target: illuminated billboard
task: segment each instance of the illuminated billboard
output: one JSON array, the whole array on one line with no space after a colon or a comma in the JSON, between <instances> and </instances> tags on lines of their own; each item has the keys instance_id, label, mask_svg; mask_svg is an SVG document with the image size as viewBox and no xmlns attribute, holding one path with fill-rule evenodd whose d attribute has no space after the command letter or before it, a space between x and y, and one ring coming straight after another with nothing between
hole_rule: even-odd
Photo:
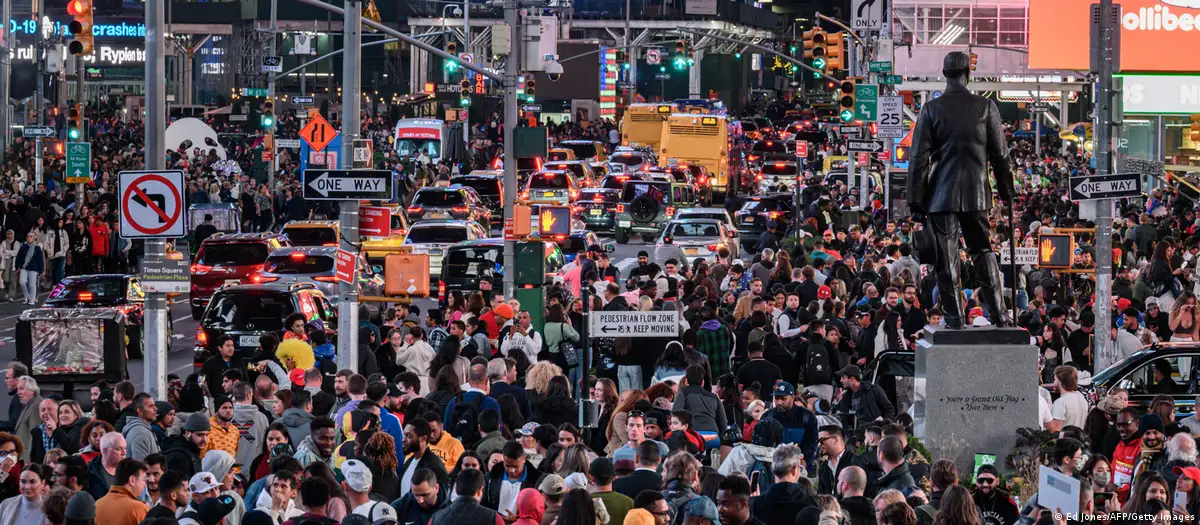
<instances>
[{"instance_id":1,"label":"illuminated billboard","mask_svg":"<svg viewBox=\"0 0 1200 525\"><path fill-rule=\"evenodd\" d=\"M1121 62L1122 72L1179 72L1200 71L1200 53L1166 51L1200 49L1200 3L1193 0L1121 0L1122 15L1120 20ZM1090 62L1089 53L1091 6L1094 0L1029 0L1029 68L1034 69L1087 70Z\"/></svg>"}]
</instances>

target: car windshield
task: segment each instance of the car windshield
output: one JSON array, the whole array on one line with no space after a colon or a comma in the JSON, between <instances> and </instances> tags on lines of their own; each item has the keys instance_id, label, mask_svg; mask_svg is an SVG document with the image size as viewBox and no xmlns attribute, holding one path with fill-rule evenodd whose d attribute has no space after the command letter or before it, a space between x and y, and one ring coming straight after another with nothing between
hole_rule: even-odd
<instances>
[{"instance_id":1,"label":"car windshield","mask_svg":"<svg viewBox=\"0 0 1200 525\"><path fill-rule=\"evenodd\" d=\"M621 189L625 181L629 180L630 176L626 175L615 176L611 175L605 177L602 182L600 187L606 189Z\"/></svg>"},{"instance_id":2,"label":"car windshield","mask_svg":"<svg viewBox=\"0 0 1200 525\"><path fill-rule=\"evenodd\" d=\"M292 227L284 229L293 246L317 246L332 245L337 243L337 233L335 229L330 227Z\"/></svg>"},{"instance_id":3,"label":"car windshield","mask_svg":"<svg viewBox=\"0 0 1200 525\"><path fill-rule=\"evenodd\" d=\"M566 163L564 164L557 164L547 165L547 169L551 169L565 171L569 171L578 179L582 179L585 174L585 169L582 164L574 163Z\"/></svg>"},{"instance_id":4,"label":"car windshield","mask_svg":"<svg viewBox=\"0 0 1200 525\"><path fill-rule=\"evenodd\" d=\"M1116 363L1110 365L1105 369L1097 373L1092 379L1094 384L1104 385L1119 375L1127 373L1129 369L1125 364L1135 362L1141 358L1145 351L1141 351L1128 355ZM1117 385L1106 385L1110 388Z\"/></svg>"},{"instance_id":5,"label":"car windshield","mask_svg":"<svg viewBox=\"0 0 1200 525\"><path fill-rule=\"evenodd\" d=\"M744 120L740 122L741 127L744 132L752 132L758 130L758 126L752 121Z\"/></svg>"},{"instance_id":6,"label":"car windshield","mask_svg":"<svg viewBox=\"0 0 1200 525\"><path fill-rule=\"evenodd\" d=\"M464 278L475 278L490 277L503 274L503 256L501 248L490 246L485 247L466 247L458 249L452 249L444 258L443 277Z\"/></svg>"},{"instance_id":7,"label":"car windshield","mask_svg":"<svg viewBox=\"0 0 1200 525\"><path fill-rule=\"evenodd\" d=\"M767 163L762 166L761 171L763 175L797 175L798 172L796 164L778 162L780 163Z\"/></svg>"},{"instance_id":8,"label":"car windshield","mask_svg":"<svg viewBox=\"0 0 1200 525\"><path fill-rule=\"evenodd\" d=\"M203 244L194 261L198 264L212 266L245 266L263 264L268 256L267 246L262 242L230 243Z\"/></svg>"},{"instance_id":9,"label":"car windshield","mask_svg":"<svg viewBox=\"0 0 1200 525\"><path fill-rule=\"evenodd\" d=\"M781 205L778 201L766 199L759 200L750 200L745 202L740 211L762 212L760 211L777 211L782 209Z\"/></svg>"},{"instance_id":10,"label":"car windshield","mask_svg":"<svg viewBox=\"0 0 1200 525\"><path fill-rule=\"evenodd\" d=\"M728 222L725 214L697 212L688 212L686 213L681 213L679 218L698 219L713 219L722 222Z\"/></svg>"},{"instance_id":11,"label":"car windshield","mask_svg":"<svg viewBox=\"0 0 1200 525\"><path fill-rule=\"evenodd\" d=\"M572 150L578 159L585 159L593 157L597 155L595 143L590 142L586 143L563 143L558 146Z\"/></svg>"},{"instance_id":12,"label":"car windshield","mask_svg":"<svg viewBox=\"0 0 1200 525\"><path fill-rule=\"evenodd\" d=\"M678 238L689 237L716 237L720 235L718 224L711 222L676 222L671 224L666 234L672 237Z\"/></svg>"},{"instance_id":13,"label":"car windshield","mask_svg":"<svg viewBox=\"0 0 1200 525\"><path fill-rule=\"evenodd\" d=\"M666 204L667 196L669 192L667 184L650 182L651 181L639 181L635 182L627 182L624 186L622 192L621 200L627 202L632 202L635 198L647 195L660 204Z\"/></svg>"},{"instance_id":14,"label":"car windshield","mask_svg":"<svg viewBox=\"0 0 1200 525\"><path fill-rule=\"evenodd\" d=\"M451 227L443 225L419 227L411 228L403 244L408 245L429 243L438 244L451 244L467 240L467 229L462 227Z\"/></svg>"},{"instance_id":15,"label":"car windshield","mask_svg":"<svg viewBox=\"0 0 1200 525\"><path fill-rule=\"evenodd\" d=\"M291 296L287 293L264 291L236 291L224 293L218 293L205 311L202 323L206 328L228 331L234 330L279 331L283 329L283 320L295 311Z\"/></svg>"},{"instance_id":16,"label":"car windshield","mask_svg":"<svg viewBox=\"0 0 1200 525\"><path fill-rule=\"evenodd\" d=\"M332 271L336 263L332 256L306 254L302 252L293 252L285 255L273 255L268 258L263 271L268 273L294 275L313 274L320 274Z\"/></svg>"},{"instance_id":17,"label":"car windshield","mask_svg":"<svg viewBox=\"0 0 1200 525\"><path fill-rule=\"evenodd\" d=\"M517 157L517 170L522 171L534 171L540 169L542 163L539 157Z\"/></svg>"},{"instance_id":18,"label":"car windshield","mask_svg":"<svg viewBox=\"0 0 1200 525\"><path fill-rule=\"evenodd\" d=\"M565 173L545 172L534 173L530 178L529 185L530 188L548 189L567 189L569 184L568 177Z\"/></svg>"},{"instance_id":19,"label":"car windshield","mask_svg":"<svg viewBox=\"0 0 1200 525\"><path fill-rule=\"evenodd\" d=\"M629 166L639 166L645 162L645 158L641 154L624 153L613 155L609 161Z\"/></svg>"},{"instance_id":20,"label":"car windshield","mask_svg":"<svg viewBox=\"0 0 1200 525\"><path fill-rule=\"evenodd\" d=\"M586 251L587 245L586 239L582 237L570 236L565 239L557 242L564 253L577 253L582 251Z\"/></svg>"},{"instance_id":21,"label":"car windshield","mask_svg":"<svg viewBox=\"0 0 1200 525\"><path fill-rule=\"evenodd\" d=\"M451 183L473 188L481 196L500 196L500 187L497 179L467 178L462 179L452 179Z\"/></svg>"},{"instance_id":22,"label":"car windshield","mask_svg":"<svg viewBox=\"0 0 1200 525\"><path fill-rule=\"evenodd\" d=\"M429 190L418 192L413 201L413 206L426 207L449 207L459 205L463 203L463 194L458 191Z\"/></svg>"},{"instance_id":23,"label":"car windshield","mask_svg":"<svg viewBox=\"0 0 1200 525\"><path fill-rule=\"evenodd\" d=\"M126 297L126 280L123 276L118 278L67 279L53 288L48 298L48 302L67 301L73 301L103 303L113 303Z\"/></svg>"}]
</instances>

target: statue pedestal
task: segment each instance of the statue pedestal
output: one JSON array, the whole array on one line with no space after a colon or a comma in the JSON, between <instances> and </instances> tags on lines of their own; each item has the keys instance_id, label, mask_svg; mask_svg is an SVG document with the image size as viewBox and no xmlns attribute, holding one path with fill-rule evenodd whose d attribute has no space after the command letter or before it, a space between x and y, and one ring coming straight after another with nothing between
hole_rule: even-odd
<instances>
[{"instance_id":1,"label":"statue pedestal","mask_svg":"<svg viewBox=\"0 0 1200 525\"><path fill-rule=\"evenodd\" d=\"M922 440L935 459L949 459L955 462L964 480L972 471L976 453L996 455L996 465L1003 468L1004 460L1013 452L1017 428L1038 426L1038 406L1037 347L1029 343L1029 332L1020 328L975 327L957 330L926 326L925 337L918 342L915 351L915 389L914 434Z\"/></svg>"}]
</instances>

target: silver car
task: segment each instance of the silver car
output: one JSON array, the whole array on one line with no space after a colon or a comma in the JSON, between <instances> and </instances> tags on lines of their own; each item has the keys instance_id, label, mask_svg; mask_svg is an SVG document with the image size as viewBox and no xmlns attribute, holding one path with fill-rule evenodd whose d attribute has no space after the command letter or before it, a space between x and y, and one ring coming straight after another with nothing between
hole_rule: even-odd
<instances>
[{"instance_id":1,"label":"silver car","mask_svg":"<svg viewBox=\"0 0 1200 525\"><path fill-rule=\"evenodd\" d=\"M338 297L338 279L336 272L338 247L288 247L276 249L270 253L265 263L261 276L264 283L312 283L328 297ZM383 277L373 272L362 256L357 255L355 277L360 288L360 295L383 296Z\"/></svg>"},{"instance_id":2,"label":"silver car","mask_svg":"<svg viewBox=\"0 0 1200 525\"><path fill-rule=\"evenodd\" d=\"M403 244L407 246L413 246L413 253L424 253L429 255L430 261L430 276L432 280L440 277L443 257L449 247L459 242L486 238L490 236L486 230L475 221L453 220L455 221L423 221L415 224L409 229Z\"/></svg>"},{"instance_id":3,"label":"silver car","mask_svg":"<svg viewBox=\"0 0 1200 525\"><path fill-rule=\"evenodd\" d=\"M737 259L740 255L736 236L736 232L730 230L719 219L694 218L692 219L676 219L669 222L663 229L657 240L659 246L665 244L665 239L669 237L672 243L679 247L685 256L690 260L697 258L711 259L716 257L721 246L725 246L728 250L732 259Z\"/></svg>"}]
</instances>

